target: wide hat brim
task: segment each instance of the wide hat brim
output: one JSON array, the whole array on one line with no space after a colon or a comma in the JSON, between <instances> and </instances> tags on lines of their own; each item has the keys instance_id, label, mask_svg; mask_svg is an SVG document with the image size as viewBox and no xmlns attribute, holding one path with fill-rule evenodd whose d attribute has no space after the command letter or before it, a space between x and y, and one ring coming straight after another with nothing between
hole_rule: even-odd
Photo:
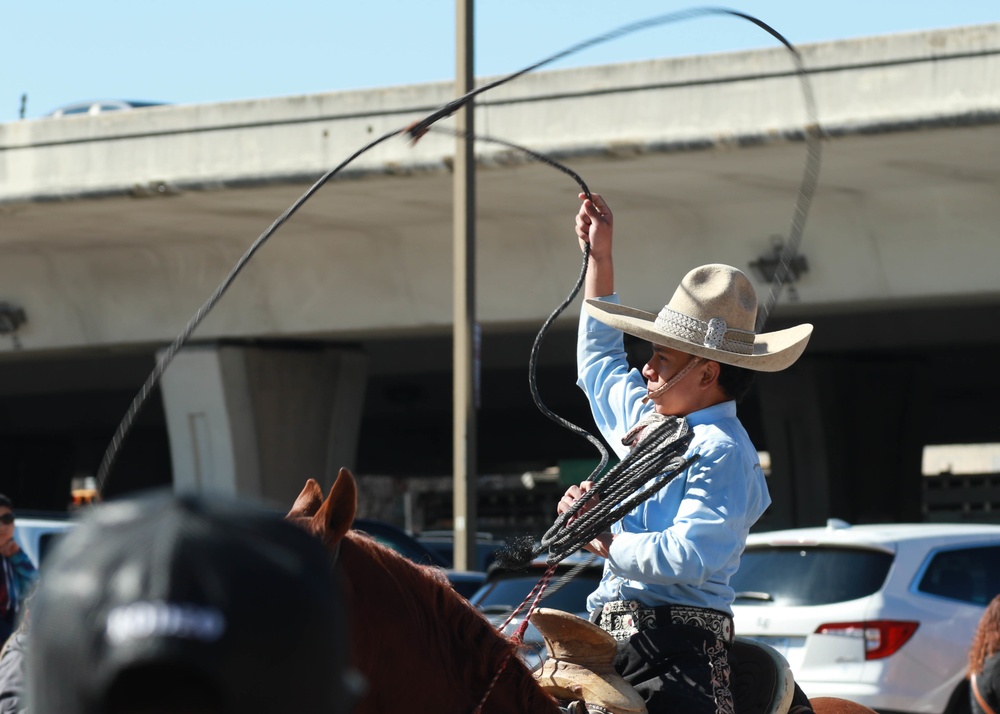
<instances>
[{"instance_id":1,"label":"wide hat brim","mask_svg":"<svg viewBox=\"0 0 1000 714\"><path fill-rule=\"evenodd\" d=\"M762 372L781 371L792 365L804 351L814 327L807 323L774 332L755 334L752 352L743 354L701 344L684 339L657 324L657 315L619 304L592 299L587 299L584 304L588 314L603 323L630 335L689 354L726 364Z\"/></svg>"}]
</instances>

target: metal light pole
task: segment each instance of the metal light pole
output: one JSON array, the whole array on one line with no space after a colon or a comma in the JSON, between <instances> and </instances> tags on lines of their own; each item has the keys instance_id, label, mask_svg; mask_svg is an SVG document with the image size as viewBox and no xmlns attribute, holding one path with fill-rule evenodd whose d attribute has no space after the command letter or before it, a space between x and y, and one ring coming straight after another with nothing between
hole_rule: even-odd
<instances>
[{"instance_id":1,"label":"metal light pole","mask_svg":"<svg viewBox=\"0 0 1000 714\"><path fill-rule=\"evenodd\" d=\"M475 170L472 134L474 127L473 102L470 101L455 113L459 137L456 141L453 184L453 259L454 267L453 310L453 469L454 569L469 570L474 561L476 525L476 406L475 375L478 369L476 344L475 289ZM460 96L474 89L473 46L473 0L456 0L456 93Z\"/></svg>"}]
</instances>

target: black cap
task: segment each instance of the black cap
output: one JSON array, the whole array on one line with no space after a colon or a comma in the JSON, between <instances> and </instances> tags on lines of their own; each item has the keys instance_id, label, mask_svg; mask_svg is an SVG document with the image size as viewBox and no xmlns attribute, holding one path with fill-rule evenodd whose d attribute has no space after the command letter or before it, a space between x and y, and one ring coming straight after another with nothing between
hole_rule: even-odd
<instances>
[{"instance_id":1,"label":"black cap","mask_svg":"<svg viewBox=\"0 0 1000 714\"><path fill-rule=\"evenodd\" d=\"M212 702L210 710L347 714L354 697L347 662L346 612L329 553L317 539L272 512L248 503L162 493L93 507L51 553L32 604L27 657L28 705L35 714L95 714L110 711L115 698L133 698L137 687L154 703L169 695ZM171 683L182 687L171 694Z\"/></svg>"}]
</instances>

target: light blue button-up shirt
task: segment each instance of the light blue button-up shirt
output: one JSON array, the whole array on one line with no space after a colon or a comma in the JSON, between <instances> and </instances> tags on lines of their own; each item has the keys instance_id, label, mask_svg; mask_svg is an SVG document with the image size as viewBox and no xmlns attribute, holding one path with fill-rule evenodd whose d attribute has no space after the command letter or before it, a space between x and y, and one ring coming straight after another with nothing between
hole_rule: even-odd
<instances>
[{"instance_id":1,"label":"light blue button-up shirt","mask_svg":"<svg viewBox=\"0 0 1000 714\"><path fill-rule=\"evenodd\" d=\"M685 456L699 455L699 459L651 498L642 503L611 528L614 536L600 586L588 599L588 609L593 611L609 600L637 600L648 606L675 604L710 608L731 614L734 592L728 583L739 564L749 530L771 502L757 452L736 415L736 402L728 401L688 414L686 419L694 435ZM598 429L622 459L629 451L620 441L627 431L654 406L641 404L647 390L640 371L628 367L622 333L591 317L583 310L578 335L578 385L586 392ZM617 304L617 294L600 299Z\"/></svg>"}]
</instances>

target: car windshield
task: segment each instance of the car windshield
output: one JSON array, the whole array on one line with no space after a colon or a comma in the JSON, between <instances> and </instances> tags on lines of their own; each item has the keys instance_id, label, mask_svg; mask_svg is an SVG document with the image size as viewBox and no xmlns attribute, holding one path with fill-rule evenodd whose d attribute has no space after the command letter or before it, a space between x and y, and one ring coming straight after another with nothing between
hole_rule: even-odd
<instances>
[{"instance_id":1,"label":"car windshield","mask_svg":"<svg viewBox=\"0 0 1000 714\"><path fill-rule=\"evenodd\" d=\"M509 612L521 604L537 583L542 572L525 574L517 573L495 579L483 586L470 601L487 614ZM586 613L586 599L596 589L600 576L600 568L592 568L567 581L559 581L557 576L548 587L540 605L573 613Z\"/></svg>"},{"instance_id":2,"label":"car windshield","mask_svg":"<svg viewBox=\"0 0 1000 714\"><path fill-rule=\"evenodd\" d=\"M786 546L778 547L747 547L737 571L731 579L731 585L736 592L736 603L742 605L821 605L858 599L875 593L884 583L893 559L891 554L880 551L856 548Z\"/></svg>"}]
</instances>

